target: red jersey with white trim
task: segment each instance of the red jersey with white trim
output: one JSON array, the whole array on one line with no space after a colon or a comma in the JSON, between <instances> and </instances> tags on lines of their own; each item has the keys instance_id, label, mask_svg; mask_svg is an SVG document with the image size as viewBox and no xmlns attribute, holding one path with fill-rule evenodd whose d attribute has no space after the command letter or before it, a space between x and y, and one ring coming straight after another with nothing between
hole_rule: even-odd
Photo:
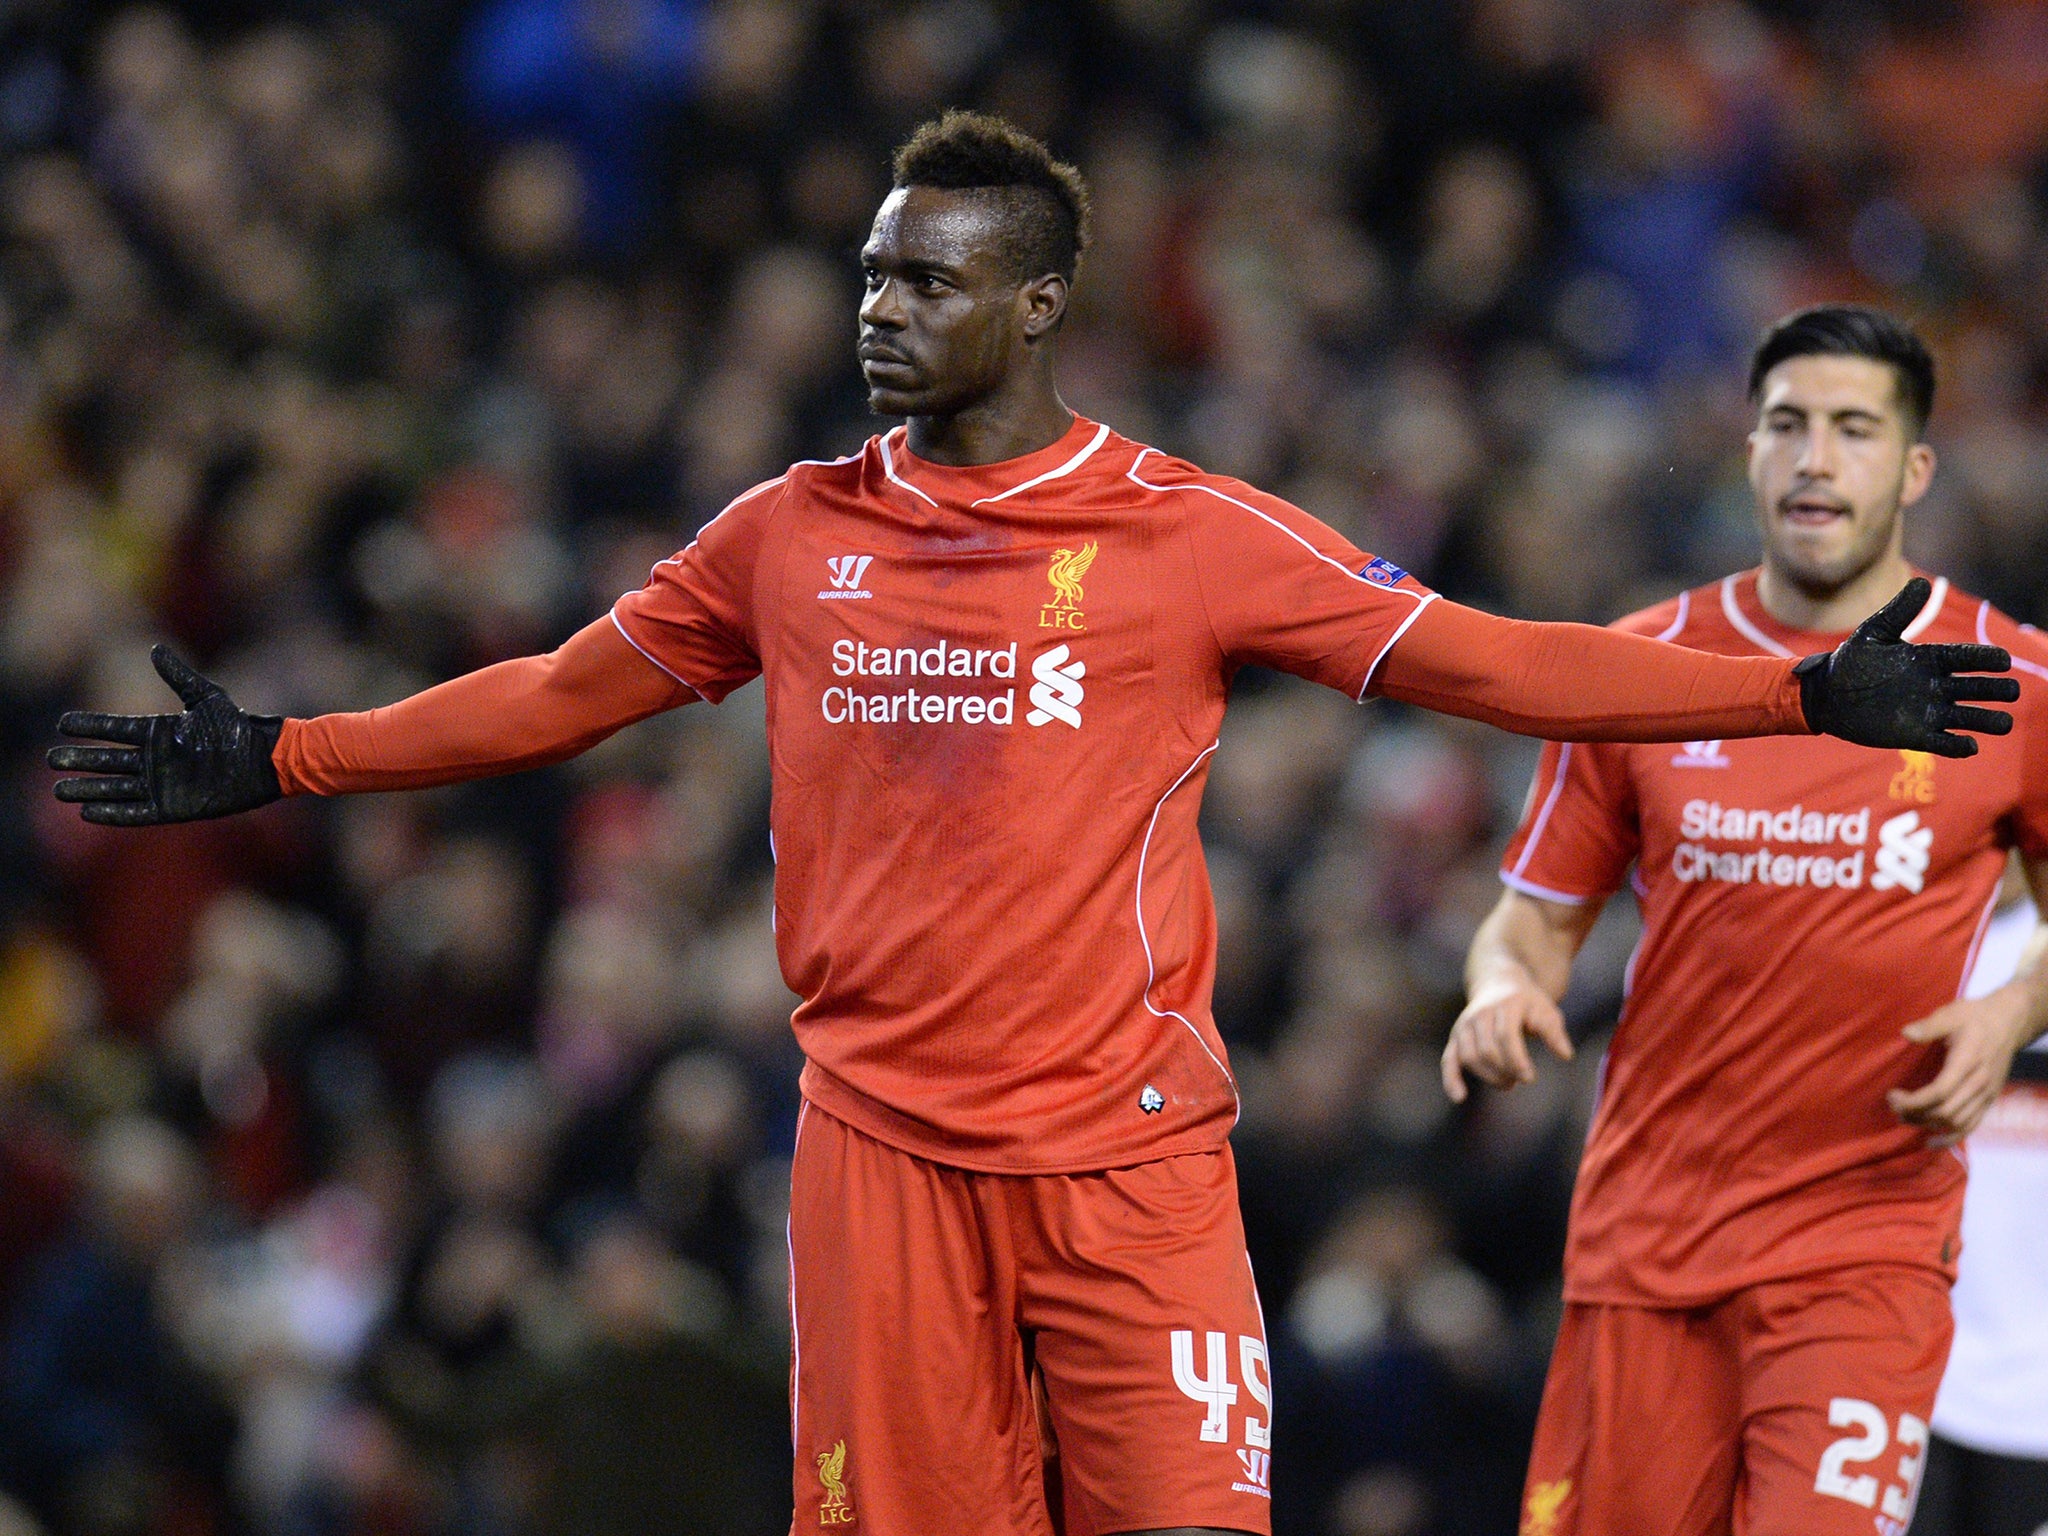
<instances>
[{"instance_id":1,"label":"red jersey with white trim","mask_svg":"<svg viewBox=\"0 0 2048 1536\"><path fill-rule=\"evenodd\" d=\"M1906 637L1929 642L1987 642L2008 648L2022 689L2011 736L1979 738L1979 755L1962 761L1862 748L1829 738L1546 746L1522 824L1504 856L1503 879L1529 895L1570 903L1606 900L1633 871L1645 923L1574 1196L1565 1266L1566 1297L1579 1303L1704 1305L1749 1285L1867 1260L1920 1264L1953 1276L1965 1166L1959 1154L1933 1151L1886 1107L1886 1091L1929 1081L1943 1052L1902 1039L1900 1029L1959 995L1991 911L2009 847L2048 854L2048 642L1940 580ZM1766 614L1751 571L1693 590L1616 626L1719 654L1798 656L1832 648L1843 637L1790 630Z\"/></svg>"},{"instance_id":2,"label":"red jersey with white trim","mask_svg":"<svg viewBox=\"0 0 2048 1536\"><path fill-rule=\"evenodd\" d=\"M784 975L802 1000L792 1022L807 1059L803 1091L822 1108L878 1139L944 1164L1001 1172L1090 1171L1221 1146L1236 1118L1236 1093L1210 1012L1216 924L1197 832L1197 809L1234 669L1256 661L1362 696L1379 659L1434 595L1290 505L1079 420L1061 441L1021 460L959 469L913 459L898 428L843 462L804 464L741 497L612 611L621 633L655 663L712 701L762 674L772 769L776 940Z\"/></svg>"}]
</instances>

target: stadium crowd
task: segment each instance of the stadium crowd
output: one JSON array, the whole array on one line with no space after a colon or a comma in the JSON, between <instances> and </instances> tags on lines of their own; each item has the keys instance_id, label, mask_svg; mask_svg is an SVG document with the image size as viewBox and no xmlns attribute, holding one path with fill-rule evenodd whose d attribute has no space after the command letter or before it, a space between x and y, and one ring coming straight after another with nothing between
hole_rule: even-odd
<instances>
[{"instance_id":1,"label":"stadium crowd","mask_svg":"<svg viewBox=\"0 0 2048 1536\"><path fill-rule=\"evenodd\" d=\"M760 690L636 726L565 769L433 794L280 804L249 818L124 836L81 825L51 801L41 758L60 708L165 709L146 651L166 638L252 707L302 715L387 701L454 672L551 645L633 586L740 488L871 432L852 355L855 261L895 141L944 103L999 109L1076 159L1094 183L1097 237L1062 346L1068 400L1085 415L1278 492L1456 596L1529 617L1601 620L1753 560L1739 360L1766 319L1822 297L1888 302L1922 324L1943 362L1937 490L1910 515L1910 550L2025 619L2047 620L2048 12L2020 3L1193 0L373 0L130 6L19 0L0 13L0 1478L5 1536L448 1536L787 1529L785 1204L798 1066L772 947ZM1555 1314L1564 1214L1599 1053L1454 1113L1434 1066L1535 748L1497 733L1248 674L1216 760L1204 821L1223 937L1216 1006L1245 1095L1236 1144L1281 1397L1275 1521L1287 1536L1449 1536L1510 1531ZM1611 1020L1632 931L1620 911L1598 929L1567 1011L1588 1038Z\"/></svg>"}]
</instances>

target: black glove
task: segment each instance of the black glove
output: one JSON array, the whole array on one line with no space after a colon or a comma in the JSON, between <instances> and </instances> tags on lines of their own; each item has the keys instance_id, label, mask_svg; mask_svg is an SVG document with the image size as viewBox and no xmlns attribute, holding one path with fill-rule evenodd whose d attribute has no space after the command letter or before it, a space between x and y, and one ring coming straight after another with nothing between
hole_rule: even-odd
<instances>
[{"instance_id":1,"label":"black glove","mask_svg":"<svg viewBox=\"0 0 2048 1536\"><path fill-rule=\"evenodd\" d=\"M2000 647L1972 644L1915 645L1903 642L1902 632L1930 598L1930 583L1917 575L1834 651L1805 657L1794 669L1800 680L1804 715L1811 729L1870 747L1916 750L1956 759L1976 754L1978 743L1958 730L2003 736L2012 730L2012 717L2004 712L1969 707L1959 701L2015 702L2020 694L2015 679L1954 675L2010 671L2010 655Z\"/></svg>"},{"instance_id":2,"label":"black glove","mask_svg":"<svg viewBox=\"0 0 2048 1536\"><path fill-rule=\"evenodd\" d=\"M263 806L282 795L272 759L283 718L242 712L219 686L200 674L160 644L151 651L152 665L187 705L184 714L134 715L70 712L61 717L58 730L67 735L121 746L63 746L51 749L46 760L54 770L94 775L57 781L56 799L81 804L84 821L116 826L150 826L218 817Z\"/></svg>"}]
</instances>

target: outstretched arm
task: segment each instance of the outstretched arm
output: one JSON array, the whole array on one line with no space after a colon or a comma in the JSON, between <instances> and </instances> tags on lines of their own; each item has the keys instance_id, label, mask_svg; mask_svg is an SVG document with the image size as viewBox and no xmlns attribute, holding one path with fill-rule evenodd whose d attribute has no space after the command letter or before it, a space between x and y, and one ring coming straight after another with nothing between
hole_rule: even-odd
<instances>
[{"instance_id":1,"label":"outstretched arm","mask_svg":"<svg viewBox=\"0 0 2048 1536\"><path fill-rule=\"evenodd\" d=\"M231 814L295 793L330 794L429 787L541 766L573 757L628 724L699 697L639 653L607 616L584 628L552 653L500 663L460 677L385 708L298 721L251 715L239 709L222 690L160 646L151 659L187 706L183 713L151 716L68 714L59 723L64 734L113 745L62 746L49 753L52 768L85 776L60 780L56 797L81 804L84 819L109 825L154 825Z\"/></svg>"},{"instance_id":2,"label":"outstretched arm","mask_svg":"<svg viewBox=\"0 0 2048 1536\"><path fill-rule=\"evenodd\" d=\"M665 673L630 644L608 615L583 628L552 653L508 661L459 677L389 706L364 712L286 721L274 757L283 793L334 794L429 787L553 764L583 752L630 723L700 698L696 691Z\"/></svg>"},{"instance_id":3,"label":"outstretched arm","mask_svg":"<svg viewBox=\"0 0 2048 1536\"><path fill-rule=\"evenodd\" d=\"M1442 1078L1448 1096L1458 1104L1467 1098L1466 1073L1502 1089L1535 1080L1535 1070L1525 1037L1534 1034L1560 1058L1570 1060L1573 1050L1558 1003L1567 989L1572 962L1600 914L1601 901L1572 904L1545 900L1509 889L1476 932L1466 963L1467 1004L1455 1023L1442 1056Z\"/></svg>"},{"instance_id":4,"label":"outstretched arm","mask_svg":"<svg viewBox=\"0 0 2048 1536\"><path fill-rule=\"evenodd\" d=\"M2013 701L2019 690L2013 679L1954 675L2007 670L2011 658L1997 647L1968 645L1908 646L1899 634L1927 599L1928 583L1917 577L1836 651L1794 664L1781 659L1718 656L1593 626L1512 621L1440 600L1429 605L1387 655L1369 691L1439 711L1484 720L1517 732L1565 741L1659 741L1827 732L1869 746L1916 749L1954 757L1971 756L1977 745L1958 730L2006 734L2011 716L1962 704L1965 700Z\"/></svg>"}]
</instances>

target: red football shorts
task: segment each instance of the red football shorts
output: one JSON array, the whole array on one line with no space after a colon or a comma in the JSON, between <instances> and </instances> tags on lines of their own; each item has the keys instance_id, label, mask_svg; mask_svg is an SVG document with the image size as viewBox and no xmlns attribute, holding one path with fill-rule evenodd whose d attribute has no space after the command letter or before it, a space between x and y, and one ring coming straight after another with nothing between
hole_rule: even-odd
<instances>
[{"instance_id":1,"label":"red football shorts","mask_svg":"<svg viewBox=\"0 0 2048 1536\"><path fill-rule=\"evenodd\" d=\"M1693 1310L1568 1304L1548 1376L1525 1492L1521 1536L1904 1536L1918 1488L1932 1407L1953 1334L1946 1279L1934 1272L1908 1266L1866 1265L1750 1288L1717 1305Z\"/></svg>"},{"instance_id":2,"label":"red football shorts","mask_svg":"<svg viewBox=\"0 0 2048 1536\"><path fill-rule=\"evenodd\" d=\"M872 1535L1081 1536L1186 1526L1269 1533L1271 1391L1262 1321L1239 1218L1233 1159L1227 1149L1083 1175L1013 1176L961 1171L894 1149L807 1105L797 1131L790 1220L795 1533L841 1530Z\"/></svg>"}]
</instances>

